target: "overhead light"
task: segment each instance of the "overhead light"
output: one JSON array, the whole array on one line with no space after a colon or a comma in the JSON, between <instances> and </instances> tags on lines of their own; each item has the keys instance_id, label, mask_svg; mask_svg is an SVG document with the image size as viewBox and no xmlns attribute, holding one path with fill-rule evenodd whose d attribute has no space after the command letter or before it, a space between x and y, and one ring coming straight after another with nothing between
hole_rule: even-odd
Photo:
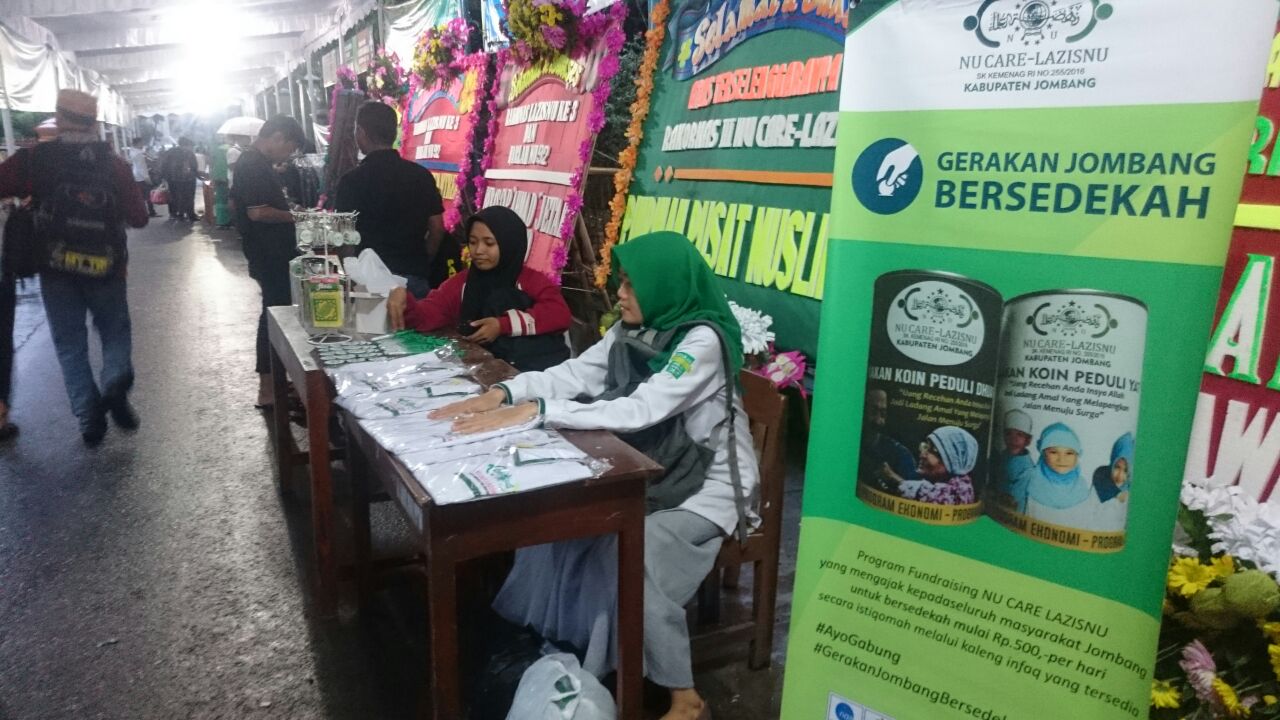
<instances>
[{"instance_id":1,"label":"overhead light","mask_svg":"<svg viewBox=\"0 0 1280 720\"><path fill-rule=\"evenodd\" d=\"M225 67L234 66L234 61L243 51L242 37L254 21L254 17L235 8L211 7L207 4L188 2L166 9L164 25L171 35L182 38L180 45L181 58L175 65L175 81L179 84L178 101L183 110L198 114L204 114L219 110L236 101L236 95L230 86Z\"/></svg>"}]
</instances>

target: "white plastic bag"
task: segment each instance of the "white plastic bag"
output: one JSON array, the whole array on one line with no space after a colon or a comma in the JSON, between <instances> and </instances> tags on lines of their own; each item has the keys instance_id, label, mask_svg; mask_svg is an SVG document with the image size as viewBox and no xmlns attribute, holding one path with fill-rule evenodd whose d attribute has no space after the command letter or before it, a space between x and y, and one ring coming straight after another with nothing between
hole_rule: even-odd
<instances>
[{"instance_id":1,"label":"white plastic bag","mask_svg":"<svg viewBox=\"0 0 1280 720\"><path fill-rule=\"evenodd\" d=\"M405 278L392 274L374 250L367 248L354 258L346 258L343 263L346 272L354 282L365 287L367 292L380 295L386 295L396 287L405 285Z\"/></svg>"},{"instance_id":2,"label":"white plastic bag","mask_svg":"<svg viewBox=\"0 0 1280 720\"><path fill-rule=\"evenodd\" d=\"M355 328L357 332L378 334L387 332L387 298L394 287L406 285L405 279L392 274L374 250L367 248L354 258L345 258L344 268L357 287L351 294L355 305Z\"/></svg>"},{"instance_id":3,"label":"white plastic bag","mask_svg":"<svg viewBox=\"0 0 1280 720\"><path fill-rule=\"evenodd\" d=\"M612 697L596 678L582 669L576 657L570 654L558 653L544 656L527 669L522 676L506 720L616 720L616 709Z\"/></svg>"}]
</instances>

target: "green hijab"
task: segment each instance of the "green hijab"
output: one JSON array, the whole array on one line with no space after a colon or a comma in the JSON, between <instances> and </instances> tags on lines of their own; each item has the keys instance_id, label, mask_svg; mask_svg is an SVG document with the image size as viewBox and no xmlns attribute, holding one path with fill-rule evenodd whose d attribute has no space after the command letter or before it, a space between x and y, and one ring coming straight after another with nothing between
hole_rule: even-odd
<instances>
[{"instance_id":1,"label":"green hijab","mask_svg":"<svg viewBox=\"0 0 1280 720\"><path fill-rule=\"evenodd\" d=\"M740 326L733 314L715 277L705 260L685 236L667 231L643 235L613 248L614 268L625 270L643 315L645 326L661 332L685 323L697 321L718 326L728 347L729 377L736 379L744 361ZM684 336L682 331L649 365L658 372L666 366L672 353Z\"/></svg>"}]
</instances>

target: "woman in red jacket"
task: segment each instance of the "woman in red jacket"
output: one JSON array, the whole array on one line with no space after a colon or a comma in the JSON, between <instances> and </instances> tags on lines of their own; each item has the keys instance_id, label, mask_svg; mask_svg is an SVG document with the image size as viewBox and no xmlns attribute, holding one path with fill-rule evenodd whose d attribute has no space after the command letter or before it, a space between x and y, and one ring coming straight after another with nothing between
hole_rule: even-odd
<instances>
[{"instance_id":1,"label":"woman in red jacket","mask_svg":"<svg viewBox=\"0 0 1280 720\"><path fill-rule=\"evenodd\" d=\"M471 266L448 280L421 300L415 300L401 287L393 291L388 302L389 319L393 331L409 327L425 333L454 327L468 340L486 345L495 356L510 363L522 372L544 370L568 359L569 351L564 332L571 324L571 314L558 286L541 273L523 266L528 246L528 228L516 213L505 207L496 206L482 209L465 222Z\"/></svg>"}]
</instances>

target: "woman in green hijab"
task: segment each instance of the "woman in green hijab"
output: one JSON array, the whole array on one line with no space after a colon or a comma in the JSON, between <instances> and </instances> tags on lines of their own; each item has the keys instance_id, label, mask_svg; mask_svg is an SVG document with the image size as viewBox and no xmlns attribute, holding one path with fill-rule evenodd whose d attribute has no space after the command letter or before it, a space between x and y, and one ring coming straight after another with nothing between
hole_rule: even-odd
<instances>
[{"instance_id":1,"label":"woman in green hijab","mask_svg":"<svg viewBox=\"0 0 1280 720\"><path fill-rule=\"evenodd\" d=\"M645 676L672 691L672 707L663 720L694 720L711 717L709 708L694 688L684 607L710 570L725 537L746 533L758 520L751 508L759 475L747 420L736 391L736 377L742 363L741 331L706 262L685 237L674 233L656 233L640 237L613 249L621 319L601 341L579 356L543 372L525 373L490 390L487 394L438 410L433 418L453 418L458 432L484 432L526 423L539 417L547 427L610 430L664 466L666 474L648 487L645 549ZM495 609L510 622L531 627L545 637L576 646L586 653L585 669L602 676L613 668L615 659L616 539L611 536L532 547L518 552L515 567L495 602Z\"/></svg>"}]
</instances>

